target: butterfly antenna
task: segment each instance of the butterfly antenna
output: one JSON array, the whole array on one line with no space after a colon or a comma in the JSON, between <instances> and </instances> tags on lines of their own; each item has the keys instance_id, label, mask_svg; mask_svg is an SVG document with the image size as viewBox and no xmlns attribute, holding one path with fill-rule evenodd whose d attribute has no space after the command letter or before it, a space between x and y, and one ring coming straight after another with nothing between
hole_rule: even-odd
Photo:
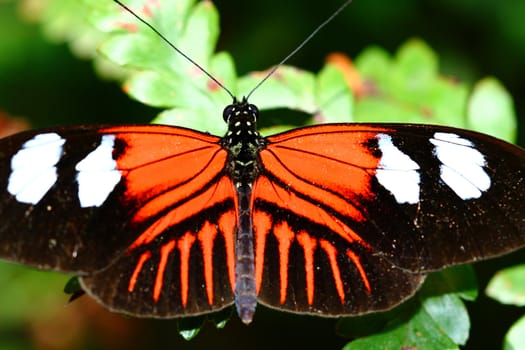
<instances>
[{"instance_id":1,"label":"butterfly antenna","mask_svg":"<svg viewBox=\"0 0 525 350\"><path fill-rule=\"evenodd\" d=\"M246 97L247 101L252 94L256 90L269 78L273 75L278 68L279 68L287 61L307 44L319 31L329 23L347 7L353 0L347 0L333 13L323 22L308 36L291 52L283 59L279 63L273 67L265 77L250 91Z\"/></svg>"},{"instance_id":2,"label":"butterfly antenna","mask_svg":"<svg viewBox=\"0 0 525 350\"><path fill-rule=\"evenodd\" d=\"M236 98L229 89L228 89L213 76L205 69L190 57L178 48L159 31L155 27L135 13L132 9L118 0L112 0L149 28L156 34L165 42L178 53L202 72L214 82L230 95L230 96L235 102Z\"/></svg>"}]
</instances>

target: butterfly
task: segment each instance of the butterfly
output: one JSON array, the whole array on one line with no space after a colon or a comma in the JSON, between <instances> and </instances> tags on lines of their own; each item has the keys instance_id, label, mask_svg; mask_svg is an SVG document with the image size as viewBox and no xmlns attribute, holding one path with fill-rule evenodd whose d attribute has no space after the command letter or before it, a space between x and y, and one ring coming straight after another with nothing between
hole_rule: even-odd
<instances>
[{"instance_id":1,"label":"butterfly","mask_svg":"<svg viewBox=\"0 0 525 350\"><path fill-rule=\"evenodd\" d=\"M392 308L416 293L429 272L507 253L525 245L525 150L484 134L443 126L404 124L327 124L300 128L264 138L257 130L258 108L243 98L227 106L222 113L228 130L222 138L186 128L161 125L93 126L66 127L23 132L0 140L0 258L43 269L50 269L77 274L84 291L112 311L143 317L167 318L201 315L235 305L242 322L251 323L257 303L289 312L328 316L358 315Z\"/></svg>"},{"instance_id":2,"label":"butterfly","mask_svg":"<svg viewBox=\"0 0 525 350\"><path fill-rule=\"evenodd\" d=\"M393 124L327 124L301 128L264 138L257 132L258 109L244 100L226 106L223 115L229 129L223 138L180 127L156 125L128 126L83 126L24 132L0 140L0 217L0 254L1 258L44 269L51 269L78 274L83 290L111 310L143 317L177 317L207 313L235 304L242 321L250 323L257 303L293 312L331 316L354 315L391 308L412 295L421 285L426 273L449 266L500 255L525 245L525 207L524 202L525 150L481 133L440 126Z\"/></svg>"}]
</instances>

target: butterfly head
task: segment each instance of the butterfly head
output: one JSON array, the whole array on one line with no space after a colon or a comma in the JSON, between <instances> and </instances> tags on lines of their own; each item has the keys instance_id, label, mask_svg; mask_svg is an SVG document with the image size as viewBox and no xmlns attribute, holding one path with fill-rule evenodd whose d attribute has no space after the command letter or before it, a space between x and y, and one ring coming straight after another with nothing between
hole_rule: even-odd
<instances>
[{"instance_id":1,"label":"butterfly head","mask_svg":"<svg viewBox=\"0 0 525 350\"><path fill-rule=\"evenodd\" d=\"M225 107L223 111L223 118L230 128L232 123L237 123L239 122L244 123L247 121L250 123L255 124L257 120L259 113L258 108L254 105L249 103L245 97L240 101L234 99L233 103Z\"/></svg>"},{"instance_id":2,"label":"butterfly head","mask_svg":"<svg viewBox=\"0 0 525 350\"><path fill-rule=\"evenodd\" d=\"M240 101L234 99L233 103L227 106L223 112L223 117L228 126L228 131L222 141L223 144L232 154L243 162L253 160L258 150L263 139L257 131L257 121L259 113L258 108L254 105L248 103L245 97Z\"/></svg>"},{"instance_id":3,"label":"butterfly head","mask_svg":"<svg viewBox=\"0 0 525 350\"><path fill-rule=\"evenodd\" d=\"M246 142L251 143L251 141L259 135L257 131L257 121L259 113L258 109L255 105L248 103L247 99L243 98L241 102L234 98L234 102L226 107L223 112L223 117L228 126L228 131L226 137L227 144L246 143Z\"/></svg>"}]
</instances>

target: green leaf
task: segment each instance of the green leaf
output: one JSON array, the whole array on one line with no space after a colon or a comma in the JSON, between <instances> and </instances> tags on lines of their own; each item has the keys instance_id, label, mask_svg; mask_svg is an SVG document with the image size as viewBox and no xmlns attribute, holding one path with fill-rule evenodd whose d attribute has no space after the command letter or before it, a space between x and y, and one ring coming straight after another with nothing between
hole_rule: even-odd
<instances>
[{"instance_id":1,"label":"green leaf","mask_svg":"<svg viewBox=\"0 0 525 350\"><path fill-rule=\"evenodd\" d=\"M356 67L371 87L372 92L357 102L355 110L356 120L360 121L395 122L443 124L461 127L465 127L465 114L468 92L467 86L442 77L438 73L436 56L430 48L420 40L410 40L400 48L393 59L383 50L376 48L366 50L356 58Z\"/></svg>"},{"instance_id":2,"label":"green leaf","mask_svg":"<svg viewBox=\"0 0 525 350\"><path fill-rule=\"evenodd\" d=\"M125 90L134 98L146 104L169 109L154 121L197 128L219 116L228 98L227 94L210 81L207 76L170 47L148 28L134 19L130 14L100 6L95 23L102 29L109 31L110 35L102 44L100 50L107 58L130 69L129 77L125 83ZM133 6L136 2L131 2L130 7L143 9L137 13L147 18L149 23L166 36L166 38L228 86L235 86L235 69L231 57L225 53L213 54L218 35L218 14L211 2L187 1L164 1L161 8L152 5L145 11L143 7ZM200 130L216 131L215 128L205 128Z\"/></svg>"},{"instance_id":3,"label":"green leaf","mask_svg":"<svg viewBox=\"0 0 525 350\"><path fill-rule=\"evenodd\" d=\"M354 350L395 349L414 348L419 350L430 349L458 349L459 347L434 323L431 315L426 312L424 308L420 308L411 315L409 321L394 323L382 332L368 337L356 340L346 345L343 350Z\"/></svg>"},{"instance_id":4,"label":"green leaf","mask_svg":"<svg viewBox=\"0 0 525 350\"><path fill-rule=\"evenodd\" d=\"M104 34L91 24L92 4L95 0L40 0L37 7L35 1L30 6L21 2L20 8L26 18L39 21L44 35L51 41L57 43L67 43L74 54L79 57L85 59L93 59L96 70L101 76L114 79L119 79L124 76L124 70L100 56L96 54L96 50ZM105 6L106 9L115 11L116 5L110 1L99 1L97 6Z\"/></svg>"},{"instance_id":5,"label":"green leaf","mask_svg":"<svg viewBox=\"0 0 525 350\"><path fill-rule=\"evenodd\" d=\"M353 122L353 95L346 83L344 77L338 69L330 65L326 65L318 74L315 95L315 99L318 110L314 118L317 123L340 122Z\"/></svg>"},{"instance_id":6,"label":"green leaf","mask_svg":"<svg viewBox=\"0 0 525 350\"><path fill-rule=\"evenodd\" d=\"M476 292L476 283L473 271L469 266L459 266L429 275L421 290L410 300L392 310L382 314L368 315L341 321L338 327L340 333L348 335L361 336L368 334L368 336L355 340L346 346L344 350L369 349L383 349L411 347L422 349L455 349L467 342L470 323L467 311L461 299L470 299L474 297Z\"/></svg>"},{"instance_id":7,"label":"green leaf","mask_svg":"<svg viewBox=\"0 0 525 350\"><path fill-rule=\"evenodd\" d=\"M210 59L214 53L219 34L219 14L211 1L198 2L191 12L184 30L183 34L177 44L184 48L188 48L184 53L200 64L208 65ZM194 44L199 42L199 46Z\"/></svg>"},{"instance_id":8,"label":"green leaf","mask_svg":"<svg viewBox=\"0 0 525 350\"><path fill-rule=\"evenodd\" d=\"M166 124L172 124L184 127L192 128L198 130L205 130L213 134L219 135L224 133L226 129L225 124L222 119L222 116L217 113L217 111L213 111L213 113L203 113L203 110L197 109L185 109L177 108L162 112L154 119L153 123ZM216 119L216 121L210 121L210 119Z\"/></svg>"},{"instance_id":9,"label":"green leaf","mask_svg":"<svg viewBox=\"0 0 525 350\"><path fill-rule=\"evenodd\" d=\"M233 308L229 307L224 309L213 313L200 316L194 316L190 317L182 318L177 321L178 329L179 334L186 340L190 340L196 337L199 333L205 322L206 321L212 322L216 328L221 329L225 326L227 322L231 317Z\"/></svg>"},{"instance_id":10,"label":"green leaf","mask_svg":"<svg viewBox=\"0 0 525 350\"><path fill-rule=\"evenodd\" d=\"M422 304L423 308L429 316L432 321L451 339L457 344L464 345L468 337L470 326L470 322L467 310L460 298L452 294L448 294L438 297L430 297L424 300Z\"/></svg>"},{"instance_id":11,"label":"green leaf","mask_svg":"<svg viewBox=\"0 0 525 350\"><path fill-rule=\"evenodd\" d=\"M314 98L316 79L314 74L291 66L281 66L278 70L261 85L254 93L251 99L252 103L256 104L260 110L278 108L288 108L313 114L317 110ZM240 78L238 84L238 88L243 94L247 94L251 90L266 76L267 72L254 72Z\"/></svg>"},{"instance_id":12,"label":"green leaf","mask_svg":"<svg viewBox=\"0 0 525 350\"><path fill-rule=\"evenodd\" d=\"M490 297L504 304L520 306L525 306L525 264L510 267L497 272L495 276L490 281L486 289L486 294ZM507 333L504 340L504 350L521 350L525 349L525 316L522 316L518 321L513 324Z\"/></svg>"},{"instance_id":13,"label":"green leaf","mask_svg":"<svg viewBox=\"0 0 525 350\"><path fill-rule=\"evenodd\" d=\"M418 40L412 40L404 44L392 59L383 49L371 48L363 51L356 60L356 67L372 87L372 93L357 101L355 112L357 121L373 121L441 124L477 130L511 141L515 140L516 130L516 118L511 97L498 81L492 78L486 78L477 83L469 96L469 85L441 76L438 72L437 57L427 45Z\"/></svg>"},{"instance_id":14,"label":"green leaf","mask_svg":"<svg viewBox=\"0 0 525 350\"><path fill-rule=\"evenodd\" d=\"M417 39L412 39L401 46L396 54L395 58L397 67L395 76L400 80L398 80L401 87L409 87L411 91L416 91L430 83L438 73L438 60L436 55L429 46L422 41Z\"/></svg>"},{"instance_id":15,"label":"green leaf","mask_svg":"<svg viewBox=\"0 0 525 350\"><path fill-rule=\"evenodd\" d=\"M22 7L26 17L37 18L42 24L42 30L44 34L50 41L58 43L64 42L68 43L71 49L77 56L85 58L93 58L95 54L94 49L101 38L101 34L90 26L87 21L85 14L87 9L84 1L72 0L41 0L39 6L28 6Z\"/></svg>"},{"instance_id":16,"label":"green leaf","mask_svg":"<svg viewBox=\"0 0 525 350\"><path fill-rule=\"evenodd\" d=\"M525 350L525 316L523 316L515 323L511 327L505 337L503 349L506 350Z\"/></svg>"},{"instance_id":17,"label":"green leaf","mask_svg":"<svg viewBox=\"0 0 525 350\"><path fill-rule=\"evenodd\" d=\"M512 99L510 95L500 82L494 78L486 78L476 83L468 104L468 127L474 130L490 134L510 142L515 141L517 130L517 122Z\"/></svg>"},{"instance_id":18,"label":"green leaf","mask_svg":"<svg viewBox=\"0 0 525 350\"><path fill-rule=\"evenodd\" d=\"M69 277L61 274L51 272L40 271L17 265L0 262L0 286L2 286L0 302L0 324L12 324L21 323L25 321L28 314L31 314L33 319L45 319L49 317L62 307L67 300L67 296L63 292L63 287ZM35 300L38 300L38 307L35 306Z\"/></svg>"},{"instance_id":19,"label":"green leaf","mask_svg":"<svg viewBox=\"0 0 525 350\"><path fill-rule=\"evenodd\" d=\"M63 289L64 293L69 294L73 294L77 292L82 290L82 288L78 276L74 276L69 279Z\"/></svg>"},{"instance_id":20,"label":"green leaf","mask_svg":"<svg viewBox=\"0 0 525 350\"><path fill-rule=\"evenodd\" d=\"M199 333L203 325L205 320L205 316L199 316L195 317L191 317L179 319L177 322L179 334L186 340L190 340L196 337Z\"/></svg>"},{"instance_id":21,"label":"green leaf","mask_svg":"<svg viewBox=\"0 0 525 350\"><path fill-rule=\"evenodd\" d=\"M353 96L340 72L336 68L327 65L317 75L290 66L282 66L255 91L251 101L256 104L260 110L280 108L287 108L304 112L313 115L315 122L344 121L352 121L352 114ZM249 92L266 76L267 72L259 72L250 74L239 79L239 91Z\"/></svg>"},{"instance_id":22,"label":"green leaf","mask_svg":"<svg viewBox=\"0 0 525 350\"><path fill-rule=\"evenodd\" d=\"M231 318L234 311L234 307L226 307L224 309L214 313L207 315L208 320L209 320L214 324L217 329L221 329L225 327L227 323Z\"/></svg>"},{"instance_id":23,"label":"green leaf","mask_svg":"<svg viewBox=\"0 0 525 350\"><path fill-rule=\"evenodd\" d=\"M383 48L376 46L371 46L366 48L359 54L355 60L355 65L363 77L364 77L371 82L374 82L376 89L384 90L387 88L383 84L385 81L384 77L389 76L392 64L392 59L390 54Z\"/></svg>"},{"instance_id":24,"label":"green leaf","mask_svg":"<svg viewBox=\"0 0 525 350\"><path fill-rule=\"evenodd\" d=\"M486 294L490 297L500 302L500 303L521 306L525 306L525 265L517 265L512 267L499 271L490 281L486 289Z\"/></svg>"},{"instance_id":25,"label":"green leaf","mask_svg":"<svg viewBox=\"0 0 525 350\"><path fill-rule=\"evenodd\" d=\"M191 88L187 89L181 89L181 85L183 86L190 85L184 77L173 76L169 77L159 72L151 71L144 71L135 74L126 82L125 87L135 99L147 104L155 107L168 108L174 106L187 106L192 99L198 99L197 92Z\"/></svg>"},{"instance_id":26,"label":"green leaf","mask_svg":"<svg viewBox=\"0 0 525 350\"><path fill-rule=\"evenodd\" d=\"M453 293L462 299L469 301L474 301L478 295L478 288L476 276L471 265L460 265L456 266L450 267L437 273L431 274L426 283L421 291L424 295L432 296L440 294L444 294Z\"/></svg>"},{"instance_id":27,"label":"green leaf","mask_svg":"<svg viewBox=\"0 0 525 350\"><path fill-rule=\"evenodd\" d=\"M110 35L105 39L100 47L100 52L109 59L120 65L142 70L159 71L170 76L186 74L195 67L174 50L155 33L126 12L114 7L111 9L106 9L107 13L102 12L101 18L94 23L102 30L109 30ZM149 23L166 36L173 44L186 52L191 57L192 53L199 56L194 59L206 60L201 62L204 66L208 62L209 56L202 57L204 52L208 52L213 49L205 46L212 44L208 41L198 41L198 45L194 44L187 48L179 44L189 40L185 35L185 30L190 21L195 28L195 22L202 23L193 19L197 16L207 16L210 21L210 25L200 29L192 28L200 33L206 31L214 32L211 19L217 15L213 8L205 13L194 10L187 6L194 1L183 1L181 6L175 6L175 2L171 1L162 2L162 9L155 7L149 9L147 18ZM146 15L138 11L138 15Z\"/></svg>"}]
</instances>

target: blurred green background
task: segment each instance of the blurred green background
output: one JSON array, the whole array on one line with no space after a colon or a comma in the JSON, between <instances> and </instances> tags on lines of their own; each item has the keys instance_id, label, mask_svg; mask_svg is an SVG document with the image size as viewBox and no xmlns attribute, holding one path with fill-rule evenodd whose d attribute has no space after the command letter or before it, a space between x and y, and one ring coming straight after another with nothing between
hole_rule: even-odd
<instances>
[{"instance_id":1,"label":"blurred green background","mask_svg":"<svg viewBox=\"0 0 525 350\"><path fill-rule=\"evenodd\" d=\"M523 116L525 109L525 0L488 1L416 0L355 0L352 5L288 63L314 72L320 69L327 54L339 50L353 57L369 45L378 45L393 53L408 39L415 37L424 39L439 56L441 72L460 81L473 82L487 75L496 76L513 96L521 130L519 140L525 144ZM65 349L57 339L67 334L77 339L70 343L84 349L159 347L163 345L172 348L261 348L294 346L298 348L340 348L348 341L335 335L335 321L318 318L302 317L260 309L252 326L246 328L234 316L224 330L216 330L211 326L204 327L199 336L190 343L184 342L176 332L176 323L169 321L142 321L109 314L86 299L62 308L65 298L60 291L64 279L40 282L57 286L52 296L32 295L25 290L9 289L5 276L24 276L18 269L8 267L0 278L1 298L27 304L28 317L13 323L0 315L0 349ZM90 61L77 59L66 44L52 42L43 34L39 25L21 17L19 5L35 4L39 1L4 1L0 2L0 117L8 116L24 118L36 127L85 123L114 123L149 122L158 111L130 100L116 83L100 80L94 72ZM316 2L268 0L260 1L219 0L214 2L221 14L221 35L218 49L228 51L233 55L240 75L250 71L266 69L288 53L342 2L333 0ZM467 349L500 348L503 334L523 311L499 305L481 295L478 302L471 304L472 330ZM481 290L495 270L516 261L525 261L524 252L497 260L476 264ZM25 279L39 284L38 278L32 275ZM46 307L48 299L53 301L55 308ZM54 324L48 320L60 318L62 323Z\"/></svg>"}]
</instances>

